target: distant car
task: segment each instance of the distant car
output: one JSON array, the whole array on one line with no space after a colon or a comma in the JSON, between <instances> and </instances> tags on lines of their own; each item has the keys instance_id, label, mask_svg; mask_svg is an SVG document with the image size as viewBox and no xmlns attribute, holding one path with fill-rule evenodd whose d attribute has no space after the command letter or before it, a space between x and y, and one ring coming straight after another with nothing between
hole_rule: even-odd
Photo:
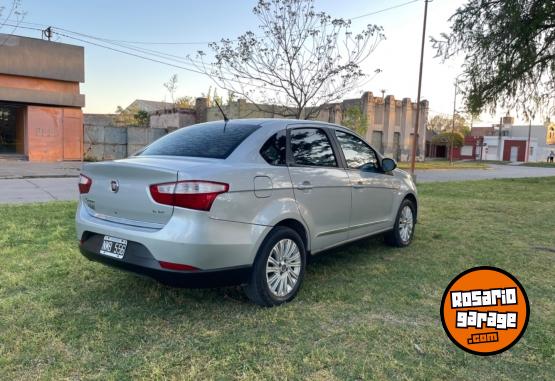
<instances>
[{"instance_id":1,"label":"distant car","mask_svg":"<svg viewBox=\"0 0 555 381\"><path fill-rule=\"evenodd\" d=\"M76 216L77 232L82 254L91 260L152 277L166 284L184 287L200 287L242 284L248 297L258 305L272 306L293 300L301 286L308 256L354 240L384 232L387 243L400 247L409 245L413 237L417 214L417 190L409 174L397 169L393 159L384 158L352 131L337 125L308 121L266 119L210 122L182 128L156 141L132 157L122 160L84 164L79 183L80 200Z\"/></svg>"}]
</instances>

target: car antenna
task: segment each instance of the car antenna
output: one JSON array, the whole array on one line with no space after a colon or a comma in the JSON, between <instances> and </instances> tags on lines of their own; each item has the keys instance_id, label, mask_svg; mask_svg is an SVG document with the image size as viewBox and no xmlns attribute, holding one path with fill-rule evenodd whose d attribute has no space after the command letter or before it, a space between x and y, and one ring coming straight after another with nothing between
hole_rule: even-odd
<instances>
[{"instance_id":1,"label":"car antenna","mask_svg":"<svg viewBox=\"0 0 555 381\"><path fill-rule=\"evenodd\" d=\"M227 123L229 120L228 118L220 106L217 100L214 100L218 108L223 116L225 124L224 125L224 133Z\"/></svg>"}]
</instances>

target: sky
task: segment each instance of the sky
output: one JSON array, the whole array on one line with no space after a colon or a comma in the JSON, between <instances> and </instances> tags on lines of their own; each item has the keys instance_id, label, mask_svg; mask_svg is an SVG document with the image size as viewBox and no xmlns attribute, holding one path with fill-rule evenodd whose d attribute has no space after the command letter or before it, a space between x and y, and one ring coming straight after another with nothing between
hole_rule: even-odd
<instances>
[{"instance_id":1,"label":"sky","mask_svg":"<svg viewBox=\"0 0 555 381\"><path fill-rule=\"evenodd\" d=\"M41 31L22 28L40 28L51 26L60 33L69 34L60 29L112 40L150 42L196 42L217 41L223 38L234 38L249 30L257 33L259 20L251 13L256 0L160 0L156 1L106 0L83 1L69 0L21 0L21 7L26 13L19 29L4 26L0 32L41 38ZM363 68L368 74L377 69L383 70L361 89L352 90L349 98L357 97L367 90L380 97L382 89L399 99L408 97L416 101L424 4L423 0L404 5L409 0L315 0L316 8L336 17L352 18L399 5L403 6L373 15L353 20L353 32L362 31L366 24L382 25L386 37L364 63ZM125 107L135 99L170 101L170 97L163 85L175 73L178 77L176 96L198 97L207 92L212 82L203 75L130 56L55 34L53 40L85 46L85 83L80 86L86 97L85 113L113 113L118 105ZM422 89L422 98L430 101L430 115L443 114L448 117L453 111L455 77L461 72L460 61L443 62L437 58L429 40L430 36L439 37L440 33L449 31L448 19L464 1L460 0L433 0L429 4ZM206 44L182 44L160 45L135 44L137 48L154 50L182 57L207 49ZM494 123L499 120L498 115L482 115L481 124ZM10 0L0 0L0 5L9 5ZM457 108L462 110L462 101L459 96Z\"/></svg>"}]
</instances>

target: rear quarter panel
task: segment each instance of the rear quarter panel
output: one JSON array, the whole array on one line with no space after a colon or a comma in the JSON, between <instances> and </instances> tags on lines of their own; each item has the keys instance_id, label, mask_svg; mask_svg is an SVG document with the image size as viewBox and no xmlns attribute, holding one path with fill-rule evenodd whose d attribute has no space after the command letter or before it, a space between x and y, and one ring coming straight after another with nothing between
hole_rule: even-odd
<instances>
[{"instance_id":1,"label":"rear quarter panel","mask_svg":"<svg viewBox=\"0 0 555 381\"><path fill-rule=\"evenodd\" d=\"M247 223L272 226L281 220L288 218L300 219L297 205L295 201L289 174L287 167L271 167L244 166L217 177L223 181L229 181L230 187L229 192L220 195L215 201L210 212L211 218ZM272 186L267 189L257 189L257 193L254 192L254 181L257 176L269 177Z\"/></svg>"}]
</instances>

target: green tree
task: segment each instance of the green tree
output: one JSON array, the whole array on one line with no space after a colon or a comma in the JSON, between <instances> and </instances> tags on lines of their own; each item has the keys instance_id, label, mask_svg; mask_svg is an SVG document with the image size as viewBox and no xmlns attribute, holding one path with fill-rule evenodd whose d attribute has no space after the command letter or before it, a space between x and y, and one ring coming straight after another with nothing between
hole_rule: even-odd
<instances>
[{"instance_id":1,"label":"green tree","mask_svg":"<svg viewBox=\"0 0 555 381\"><path fill-rule=\"evenodd\" d=\"M230 105L231 103L236 101L236 94L234 92L230 91L228 91L227 94L226 105Z\"/></svg>"},{"instance_id":2,"label":"green tree","mask_svg":"<svg viewBox=\"0 0 555 381\"><path fill-rule=\"evenodd\" d=\"M367 130L367 120L366 116L362 114L361 108L357 106L352 106L347 108L343 115L342 121L342 125L352 130L357 133L363 137L365 137Z\"/></svg>"},{"instance_id":3,"label":"green tree","mask_svg":"<svg viewBox=\"0 0 555 381\"><path fill-rule=\"evenodd\" d=\"M442 132L432 138L432 143L438 145L445 145L450 146L452 141L454 147L462 147L464 143L464 138L462 134L458 132L453 133L451 132Z\"/></svg>"},{"instance_id":4,"label":"green tree","mask_svg":"<svg viewBox=\"0 0 555 381\"><path fill-rule=\"evenodd\" d=\"M540 111L553 111L555 107L555 36L555 0L469 0L450 18L451 31L437 39L432 38L437 54L445 59L462 54L465 60L462 85L468 109L474 116L484 110L495 111L498 107L513 108L529 117Z\"/></svg>"},{"instance_id":5,"label":"green tree","mask_svg":"<svg viewBox=\"0 0 555 381\"><path fill-rule=\"evenodd\" d=\"M195 106L195 101L193 98L193 97L188 96L184 96L176 99L175 106L176 104L177 108L194 108Z\"/></svg>"},{"instance_id":6,"label":"green tree","mask_svg":"<svg viewBox=\"0 0 555 381\"><path fill-rule=\"evenodd\" d=\"M148 126L149 124L149 114L148 112L143 110L138 110L134 115L134 120L137 126Z\"/></svg>"},{"instance_id":7,"label":"green tree","mask_svg":"<svg viewBox=\"0 0 555 381\"><path fill-rule=\"evenodd\" d=\"M384 37L381 26L368 25L359 33L352 33L350 20L335 18L314 8L314 0L259 0L253 11L260 22L260 31L256 33L249 31L235 39L226 38L209 46L215 58L210 65L204 63L206 53L199 50L197 60L190 61L217 83L219 87L238 95L256 104L260 111L268 112L262 104L279 105L274 111L282 116L309 119L316 117L323 106L341 99L354 88L365 75L360 67Z\"/></svg>"},{"instance_id":8,"label":"green tree","mask_svg":"<svg viewBox=\"0 0 555 381\"><path fill-rule=\"evenodd\" d=\"M438 133L446 131L452 131L453 127L453 118L440 115L436 115L429 120L427 124L428 129ZM468 122L464 115L457 113L455 115L455 132L459 132L464 136L470 135L470 127Z\"/></svg>"}]
</instances>

